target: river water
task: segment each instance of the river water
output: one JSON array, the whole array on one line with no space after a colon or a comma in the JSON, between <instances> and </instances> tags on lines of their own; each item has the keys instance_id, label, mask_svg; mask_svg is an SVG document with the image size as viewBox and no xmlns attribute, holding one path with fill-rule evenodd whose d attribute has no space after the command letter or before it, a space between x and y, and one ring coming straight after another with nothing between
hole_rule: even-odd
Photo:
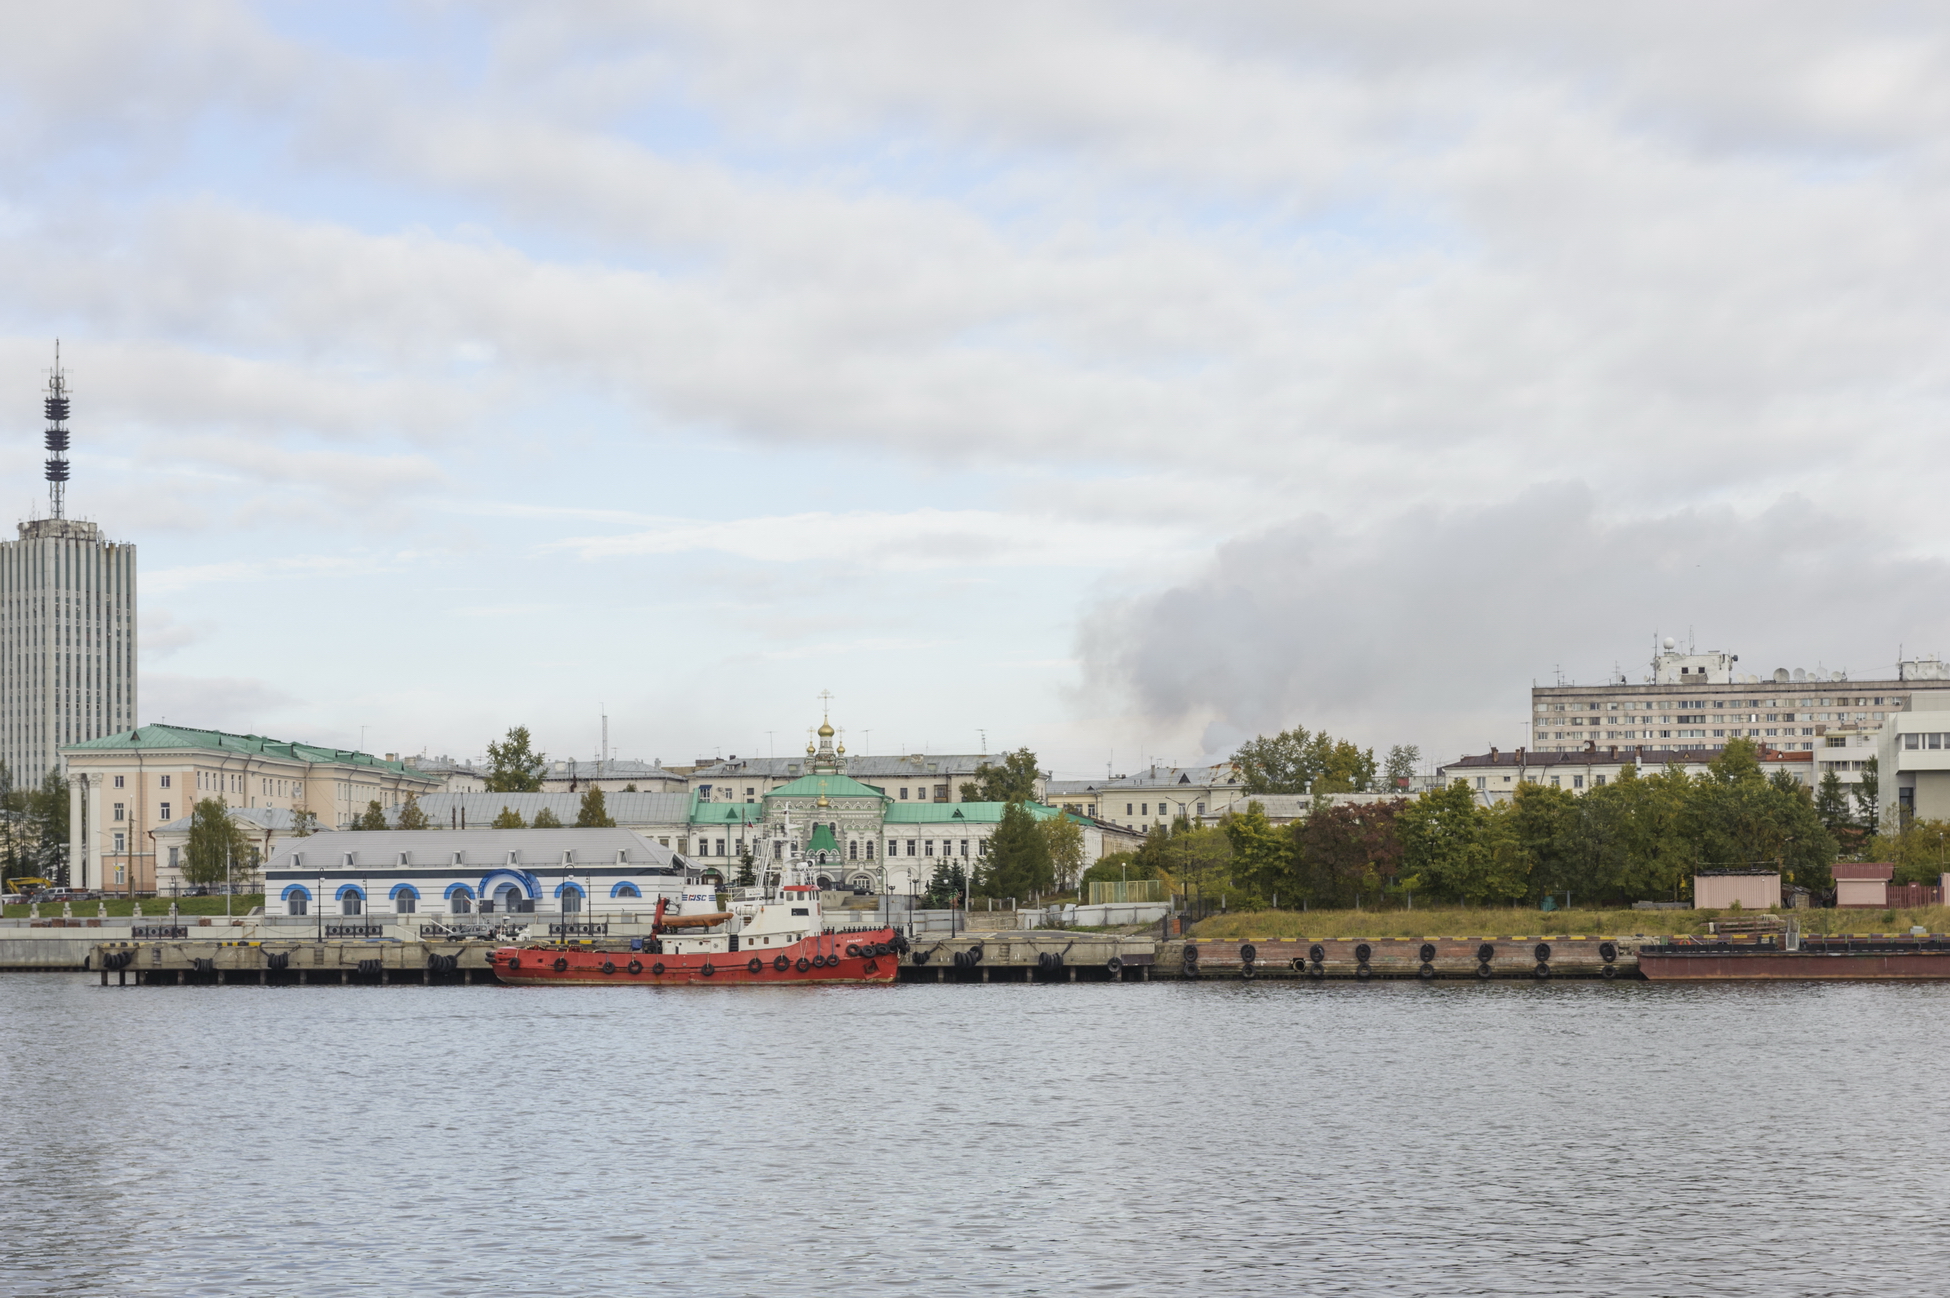
<instances>
[{"instance_id":1,"label":"river water","mask_svg":"<svg viewBox=\"0 0 1950 1298\"><path fill-rule=\"evenodd\" d=\"M1950 1289L1943 1053L1950 1036L1950 986L1195 983L743 989L97 987L88 975L1 974L0 1290L8 1294L544 1295L1107 1294L1906 1294Z\"/></svg>"}]
</instances>

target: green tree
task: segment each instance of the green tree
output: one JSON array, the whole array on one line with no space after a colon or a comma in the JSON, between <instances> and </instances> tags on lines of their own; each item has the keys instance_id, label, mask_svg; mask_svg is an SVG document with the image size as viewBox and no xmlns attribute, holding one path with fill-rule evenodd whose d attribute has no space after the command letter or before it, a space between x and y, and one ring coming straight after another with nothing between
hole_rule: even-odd
<instances>
[{"instance_id":1,"label":"green tree","mask_svg":"<svg viewBox=\"0 0 1950 1298\"><path fill-rule=\"evenodd\" d=\"M318 832L318 818L308 807L300 805L291 809L292 826L290 832L293 837L306 837Z\"/></svg>"},{"instance_id":2,"label":"green tree","mask_svg":"<svg viewBox=\"0 0 1950 1298\"><path fill-rule=\"evenodd\" d=\"M366 810L348 827L353 830L365 831L384 830L388 828L384 810L378 800L371 800Z\"/></svg>"},{"instance_id":3,"label":"green tree","mask_svg":"<svg viewBox=\"0 0 1950 1298\"><path fill-rule=\"evenodd\" d=\"M1880 829L1879 758L1871 757L1864 764L1864 769L1856 790L1856 798L1860 811L1859 828L1867 834L1874 834Z\"/></svg>"},{"instance_id":4,"label":"green tree","mask_svg":"<svg viewBox=\"0 0 1950 1298\"><path fill-rule=\"evenodd\" d=\"M1241 745L1231 760L1240 768L1247 793L1355 792L1368 790L1375 782L1377 767L1372 749L1362 750L1347 740L1335 740L1324 731L1310 732L1304 727L1295 727L1271 737L1260 736Z\"/></svg>"},{"instance_id":5,"label":"green tree","mask_svg":"<svg viewBox=\"0 0 1950 1298\"><path fill-rule=\"evenodd\" d=\"M1415 745L1395 745L1390 749L1384 764L1384 772L1388 787L1392 789L1407 789L1421 758L1419 747Z\"/></svg>"},{"instance_id":6,"label":"green tree","mask_svg":"<svg viewBox=\"0 0 1950 1298\"><path fill-rule=\"evenodd\" d=\"M1911 818L1894 832L1887 831L1871 840L1865 853L1866 859L1891 862L1896 867L1892 882L1900 884L1913 883L1936 884L1944 873L1950 872L1950 820Z\"/></svg>"},{"instance_id":7,"label":"green tree","mask_svg":"<svg viewBox=\"0 0 1950 1298\"><path fill-rule=\"evenodd\" d=\"M187 843L183 855L182 873L186 882L195 885L209 885L225 882L227 872L233 881L246 873L250 846L241 828L233 821L223 800L206 798L197 802L193 810Z\"/></svg>"},{"instance_id":8,"label":"green tree","mask_svg":"<svg viewBox=\"0 0 1950 1298\"><path fill-rule=\"evenodd\" d=\"M562 823L557 815L548 806L543 806L537 812L532 823L532 828L557 828L562 827Z\"/></svg>"},{"instance_id":9,"label":"green tree","mask_svg":"<svg viewBox=\"0 0 1950 1298\"><path fill-rule=\"evenodd\" d=\"M31 872L47 879L56 886L66 886L69 878L68 870L69 796L66 783L59 770L50 768L39 786L25 792L21 808L27 845L23 851L23 862Z\"/></svg>"},{"instance_id":10,"label":"green tree","mask_svg":"<svg viewBox=\"0 0 1950 1298\"><path fill-rule=\"evenodd\" d=\"M584 794L581 801L576 822L576 827L614 827L616 822L607 812L604 792L600 786L592 785Z\"/></svg>"},{"instance_id":11,"label":"green tree","mask_svg":"<svg viewBox=\"0 0 1950 1298\"><path fill-rule=\"evenodd\" d=\"M519 829L528 827L519 813L512 810L504 804L499 813L493 820L490 827L494 829Z\"/></svg>"},{"instance_id":12,"label":"green tree","mask_svg":"<svg viewBox=\"0 0 1950 1298\"><path fill-rule=\"evenodd\" d=\"M1001 765L980 762L974 773L974 780L960 785L960 796L964 802L1025 802L1034 800L1036 782L1039 776L1036 755L1025 747L1004 756Z\"/></svg>"},{"instance_id":13,"label":"green tree","mask_svg":"<svg viewBox=\"0 0 1950 1298\"><path fill-rule=\"evenodd\" d=\"M1067 814L1060 814L1039 822L1039 828L1047 844L1057 890L1066 892L1073 890L1083 869L1084 838L1081 823Z\"/></svg>"},{"instance_id":14,"label":"green tree","mask_svg":"<svg viewBox=\"0 0 1950 1298\"><path fill-rule=\"evenodd\" d=\"M1219 830L1224 835L1230 850L1229 871L1231 876L1257 893L1271 897L1284 895L1290 904L1300 902L1307 896L1296 876L1296 858L1294 838L1291 832L1271 825L1261 802L1252 799L1244 812L1229 812L1221 818Z\"/></svg>"},{"instance_id":15,"label":"green tree","mask_svg":"<svg viewBox=\"0 0 1950 1298\"><path fill-rule=\"evenodd\" d=\"M756 885L755 857L751 846L747 840L741 847L738 859L739 868L735 884L741 887L751 887ZM609 824L614 825L612 820Z\"/></svg>"},{"instance_id":16,"label":"green tree","mask_svg":"<svg viewBox=\"0 0 1950 1298\"><path fill-rule=\"evenodd\" d=\"M1406 805L1396 819L1403 854L1404 886L1416 892L1475 905L1519 900L1530 890L1526 861L1512 829L1508 802L1488 809L1479 806L1473 792L1460 780L1443 789L1429 791Z\"/></svg>"},{"instance_id":17,"label":"green tree","mask_svg":"<svg viewBox=\"0 0 1950 1298\"><path fill-rule=\"evenodd\" d=\"M484 788L490 792L537 792L541 790L542 775L546 768L546 755L532 750L530 732L526 726L510 727L502 743L489 742L486 749L491 768L484 780Z\"/></svg>"},{"instance_id":18,"label":"green tree","mask_svg":"<svg viewBox=\"0 0 1950 1298\"><path fill-rule=\"evenodd\" d=\"M931 909L959 908L964 903L967 877L962 867L943 858L936 865L922 900L922 906Z\"/></svg>"},{"instance_id":19,"label":"green tree","mask_svg":"<svg viewBox=\"0 0 1950 1298\"><path fill-rule=\"evenodd\" d=\"M427 830L432 826L424 810L419 806L416 795L409 795L398 813L396 827L403 830Z\"/></svg>"},{"instance_id":20,"label":"green tree","mask_svg":"<svg viewBox=\"0 0 1950 1298\"><path fill-rule=\"evenodd\" d=\"M996 828L989 838L989 851L977 880L985 894L994 897L1011 897L1022 903L1054 886L1054 868L1047 839L1024 804L1018 801L1008 803Z\"/></svg>"}]
</instances>

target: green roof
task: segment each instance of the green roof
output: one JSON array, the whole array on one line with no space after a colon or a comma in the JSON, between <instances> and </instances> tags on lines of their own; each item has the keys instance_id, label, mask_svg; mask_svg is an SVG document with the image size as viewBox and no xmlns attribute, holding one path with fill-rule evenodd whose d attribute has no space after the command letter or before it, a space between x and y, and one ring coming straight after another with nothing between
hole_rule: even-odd
<instances>
[{"instance_id":1,"label":"green roof","mask_svg":"<svg viewBox=\"0 0 1950 1298\"><path fill-rule=\"evenodd\" d=\"M885 798L884 792L840 774L814 774L801 777L770 791L766 797L804 797L811 796Z\"/></svg>"},{"instance_id":2,"label":"green roof","mask_svg":"<svg viewBox=\"0 0 1950 1298\"><path fill-rule=\"evenodd\" d=\"M123 732L61 747L64 753L196 748L286 758L308 762L367 766L433 780L399 762L383 760L367 753L275 740L256 735L238 735L219 731L153 724Z\"/></svg>"},{"instance_id":3,"label":"green roof","mask_svg":"<svg viewBox=\"0 0 1950 1298\"><path fill-rule=\"evenodd\" d=\"M885 823L933 824L938 823L999 823L1008 804L1001 802L927 803L906 803L894 802L886 810ZM1043 820L1065 814L1054 808L1034 803L1023 803L1024 807L1035 820Z\"/></svg>"},{"instance_id":4,"label":"green roof","mask_svg":"<svg viewBox=\"0 0 1950 1298\"><path fill-rule=\"evenodd\" d=\"M807 848L809 852L827 851L837 854L840 850L828 823L819 823L815 827Z\"/></svg>"},{"instance_id":5,"label":"green roof","mask_svg":"<svg viewBox=\"0 0 1950 1298\"><path fill-rule=\"evenodd\" d=\"M701 800L699 794L694 791L689 819L692 824L704 826L731 823L743 825L755 824L763 820L764 812L762 805L745 803L713 803Z\"/></svg>"}]
</instances>

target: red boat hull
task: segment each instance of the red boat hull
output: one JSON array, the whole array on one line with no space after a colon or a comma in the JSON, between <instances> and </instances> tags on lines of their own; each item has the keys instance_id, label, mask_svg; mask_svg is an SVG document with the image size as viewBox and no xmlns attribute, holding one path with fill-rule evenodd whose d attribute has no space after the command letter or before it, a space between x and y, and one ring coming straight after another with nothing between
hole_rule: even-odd
<instances>
[{"instance_id":1,"label":"red boat hull","mask_svg":"<svg viewBox=\"0 0 1950 1298\"><path fill-rule=\"evenodd\" d=\"M858 932L809 936L789 946L725 952L672 955L599 947L536 946L499 948L492 956L496 978L511 985L805 985L893 983L900 957L890 951L880 955L860 948L885 948L896 940L893 928Z\"/></svg>"},{"instance_id":2,"label":"red boat hull","mask_svg":"<svg viewBox=\"0 0 1950 1298\"><path fill-rule=\"evenodd\" d=\"M1695 980L1929 980L1950 979L1950 952L1860 952L1830 951L1742 954L1656 955L1640 950L1638 967L1646 979L1656 981Z\"/></svg>"}]
</instances>

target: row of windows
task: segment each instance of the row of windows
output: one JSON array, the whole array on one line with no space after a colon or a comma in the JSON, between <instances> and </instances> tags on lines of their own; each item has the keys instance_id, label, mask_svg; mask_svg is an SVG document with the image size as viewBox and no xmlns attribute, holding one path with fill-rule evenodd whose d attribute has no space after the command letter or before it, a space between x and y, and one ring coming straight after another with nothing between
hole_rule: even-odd
<instances>
[{"instance_id":1,"label":"row of windows","mask_svg":"<svg viewBox=\"0 0 1950 1298\"><path fill-rule=\"evenodd\" d=\"M1151 804L1147 802L1136 803L1137 810L1133 812L1133 804L1126 803L1126 816L1148 816L1152 814L1150 810ZM1188 804L1178 802L1176 814L1181 815L1193 814L1202 817L1206 814L1206 803L1197 801L1195 812L1188 812ZM1172 816L1171 803L1162 801L1157 803L1157 816Z\"/></svg>"},{"instance_id":2,"label":"row of windows","mask_svg":"<svg viewBox=\"0 0 1950 1298\"><path fill-rule=\"evenodd\" d=\"M1718 709L1801 707L1902 707L1906 696L1860 696L1856 697L1829 697L1781 700L1739 699L1711 700L1711 708ZM1534 706L1536 712L1707 710L1709 701L1704 699L1678 700L1630 700L1619 702L1603 702L1539 703Z\"/></svg>"},{"instance_id":3,"label":"row of windows","mask_svg":"<svg viewBox=\"0 0 1950 1298\"><path fill-rule=\"evenodd\" d=\"M1647 739L1704 738L1710 734L1707 729L1656 730L1606 730L1603 737L1610 739L1638 740ZM1765 727L1747 729L1744 736L1755 738L1789 736L1797 734L1794 728ZM1717 738L1742 737L1742 731L1737 728L1717 728L1710 731L1711 736ZM1539 740L1547 739L1584 738L1580 733L1540 732L1536 735ZM1816 734L1816 727L1805 727L1798 730L1801 736L1812 736ZM1599 737L1595 731L1589 736L1594 739Z\"/></svg>"},{"instance_id":4,"label":"row of windows","mask_svg":"<svg viewBox=\"0 0 1950 1298\"><path fill-rule=\"evenodd\" d=\"M1902 745L1905 750L1933 750L1950 748L1950 735L1943 732L1919 732L1902 734Z\"/></svg>"}]
</instances>

